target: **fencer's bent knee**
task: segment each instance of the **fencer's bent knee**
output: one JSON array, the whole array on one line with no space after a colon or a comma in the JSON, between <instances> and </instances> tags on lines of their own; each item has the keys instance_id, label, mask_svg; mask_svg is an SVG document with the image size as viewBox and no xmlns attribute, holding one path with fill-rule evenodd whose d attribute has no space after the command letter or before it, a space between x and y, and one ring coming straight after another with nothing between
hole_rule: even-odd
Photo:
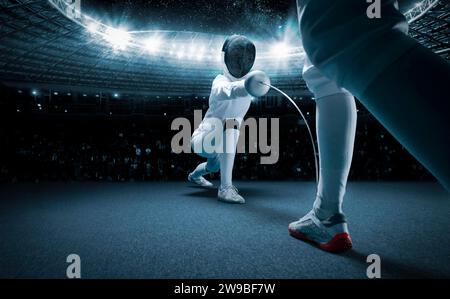
<instances>
[{"instance_id":1,"label":"fencer's bent knee","mask_svg":"<svg viewBox=\"0 0 450 299\"><path fill-rule=\"evenodd\" d=\"M192 135L191 142L191 146L195 153L201 157L208 158L215 157L220 150L222 143L222 131L214 129L206 129L201 127L195 131Z\"/></svg>"},{"instance_id":2,"label":"fencer's bent knee","mask_svg":"<svg viewBox=\"0 0 450 299\"><path fill-rule=\"evenodd\" d=\"M209 158L213 157L218 154L212 151L212 148L208 150L206 150L204 145L205 139L208 135L211 132L200 131L202 130L196 130L193 134L191 140L191 149L192 147L194 153L200 156L205 158Z\"/></svg>"}]
</instances>

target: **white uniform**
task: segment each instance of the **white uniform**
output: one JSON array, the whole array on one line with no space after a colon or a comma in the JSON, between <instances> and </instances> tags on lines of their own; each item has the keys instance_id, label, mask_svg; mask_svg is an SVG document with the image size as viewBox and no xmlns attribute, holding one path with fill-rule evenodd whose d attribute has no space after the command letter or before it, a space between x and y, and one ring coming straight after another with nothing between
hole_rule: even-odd
<instances>
[{"instance_id":1,"label":"white uniform","mask_svg":"<svg viewBox=\"0 0 450 299\"><path fill-rule=\"evenodd\" d=\"M249 108L253 98L247 92L244 85L244 80L234 81L225 75L218 75L213 82L209 102L209 108L205 115L205 122L209 118L216 118L223 121L231 118L243 120Z\"/></svg>"},{"instance_id":2,"label":"white uniform","mask_svg":"<svg viewBox=\"0 0 450 299\"><path fill-rule=\"evenodd\" d=\"M198 129L195 130L192 136L191 143L195 153L203 157L208 159L206 163L201 163L193 173L194 178L209 173L221 171L221 186L231 185L232 175L232 171L236 147L239 137L239 128L229 129L225 127L225 122L229 119L236 120L240 126L251 104L253 97L249 95L245 88L245 80L238 80L227 74L221 74L216 77L212 85L209 101L209 108L205 116ZM205 147L210 144L212 139L215 144L214 150ZM220 140L216 140L214 136L220 136ZM227 143L223 146L222 141Z\"/></svg>"},{"instance_id":3,"label":"white uniform","mask_svg":"<svg viewBox=\"0 0 450 299\"><path fill-rule=\"evenodd\" d=\"M233 35L225 40L222 50L222 54L224 74L216 77L213 81L209 101L209 108L199 127L192 136L191 143L195 153L207 158L207 162L199 164L193 172L188 175L188 180L203 187L213 187L212 183L203 178L205 174L220 171L220 186L218 192L218 199L224 202L241 204L245 203L245 199L239 195L238 190L232 185L232 175L240 126L250 106L252 99L246 88L252 92L254 83L259 73L247 76L252 68L256 57L256 47L246 36Z\"/></svg>"},{"instance_id":4,"label":"white uniform","mask_svg":"<svg viewBox=\"0 0 450 299\"><path fill-rule=\"evenodd\" d=\"M223 125L227 119L232 119L236 120L241 124L251 104L253 97L249 95L244 86L244 80L240 80L236 81L230 78L231 76L221 74L216 77L212 85L209 101L209 108L205 115L205 116L198 129L193 134L191 142L195 152L199 155L206 158L215 158L217 154L212 152L203 150L203 144L205 137L211 134L216 134L218 129L219 130L223 131ZM222 127L216 128L217 123L220 123ZM216 168L215 166L212 170Z\"/></svg>"}]
</instances>

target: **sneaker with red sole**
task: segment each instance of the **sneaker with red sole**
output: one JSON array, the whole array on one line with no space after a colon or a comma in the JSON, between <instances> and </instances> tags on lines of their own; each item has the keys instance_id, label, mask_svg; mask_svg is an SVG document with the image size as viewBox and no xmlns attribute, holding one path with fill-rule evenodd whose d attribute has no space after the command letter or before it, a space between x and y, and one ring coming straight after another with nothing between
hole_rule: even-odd
<instances>
[{"instance_id":1,"label":"sneaker with red sole","mask_svg":"<svg viewBox=\"0 0 450 299\"><path fill-rule=\"evenodd\" d=\"M352 243L345 218L344 214L336 214L327 219L321 221L315 215L314 211L312 211L299 220L290 224L288 229L291 236L298 239L312 244L325 251L330 252L337 253L346 251L352 249Z\"/></svg>"}]
</instances>

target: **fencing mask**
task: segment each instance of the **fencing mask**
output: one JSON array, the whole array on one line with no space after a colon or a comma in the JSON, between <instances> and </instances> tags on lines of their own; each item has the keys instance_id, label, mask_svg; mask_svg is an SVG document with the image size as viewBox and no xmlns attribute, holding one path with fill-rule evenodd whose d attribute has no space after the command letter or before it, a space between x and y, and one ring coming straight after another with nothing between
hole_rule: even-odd
<instances>
[{"instance_id":1,"label":"fencing mask","mask_svg":"<svg viewBox=\"0 0 450 299\"><path fill-rule=\"evenodd\" d=\"M232 35L226 39L222 49L224 53L224 61L227 69L230 74L235 78L239 79L246 75L252 68L254 64L256 56L256 48L254 44L247 37L239 35Z\"/></svg>"}]
</instances>

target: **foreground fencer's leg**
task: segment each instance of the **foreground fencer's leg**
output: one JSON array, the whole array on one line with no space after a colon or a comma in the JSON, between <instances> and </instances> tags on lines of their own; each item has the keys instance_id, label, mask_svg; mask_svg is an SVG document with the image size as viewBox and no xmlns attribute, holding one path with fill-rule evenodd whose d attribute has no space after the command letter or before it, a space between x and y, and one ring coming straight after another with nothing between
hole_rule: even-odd
<instances>
[{"instance_id":1,"label":"foreground fencer's leg","mask_svg":"<svg viewBox=\"0 0 450 299\"><path fill-rule=\"evenodd\" d=\"M320 220L324 220L336 214L343 213L342 208L343 199L345 194L347 181L353 154L357 117L355 101L354 97L348 93L340 93L331 95L317 99L317 132L319 149L320 167L318 190L314 207L316 214Z\"/></svg>"},{"instance_id":2,"label":"foreground fencer's leg","mask_svg":"<svg viewBox=\"0 0 450 299\"><path fill-rule=\"evenodd\" d=\"M314 94L316 98L316 122L320 162L320 170L318 188L313 210L300 220L289 224L289 233L299 239L311 241L324 250L335 252L351 249L352 244L342 207L349 172L352 159L355 139L357 114L354 97L344 89L338 88L336 84L321 74L318 69L313 66L306 70L303 76L309 88Z\"/></svg>"},{"instance_id":3,"label":"foreground fencer's leg","mask_svg":"<svg viewBox=\"0 0 450 299\"><path fill-rule=\"evenodd\" d=\"M324 74L354 94L403 146L419 160L446 188L450 191L450 140L449 136L450 124L448 117L450 111L449 94L450 64L406 35L407 23L404 17L397 11L394 0L381 0L382 5L381 9L382 17L378 19L368 19L367 14L368 5L365 1L353 0L321 0L307 1L299 0L300 27L302 34L304 47L312 61Z\"/></svg>"},{"instance_id":4,"label":"foreground fencer's leg","mask_svg":"<svg viewBox=\"0 0 450 299\"><path fill-rule=\"evenodd\" d=\"M230 128L224 130L224 136L223 140L224 144L223 149L224 147L223 153L219 153L220 164L221 184L218 193L218 200L229 203L236 203L241 204L245 203L245 199L239 194L237 188L235 188L232 182L232 176L237 145L240 133L238 128Z\"/></svg>"}]
</instances>

